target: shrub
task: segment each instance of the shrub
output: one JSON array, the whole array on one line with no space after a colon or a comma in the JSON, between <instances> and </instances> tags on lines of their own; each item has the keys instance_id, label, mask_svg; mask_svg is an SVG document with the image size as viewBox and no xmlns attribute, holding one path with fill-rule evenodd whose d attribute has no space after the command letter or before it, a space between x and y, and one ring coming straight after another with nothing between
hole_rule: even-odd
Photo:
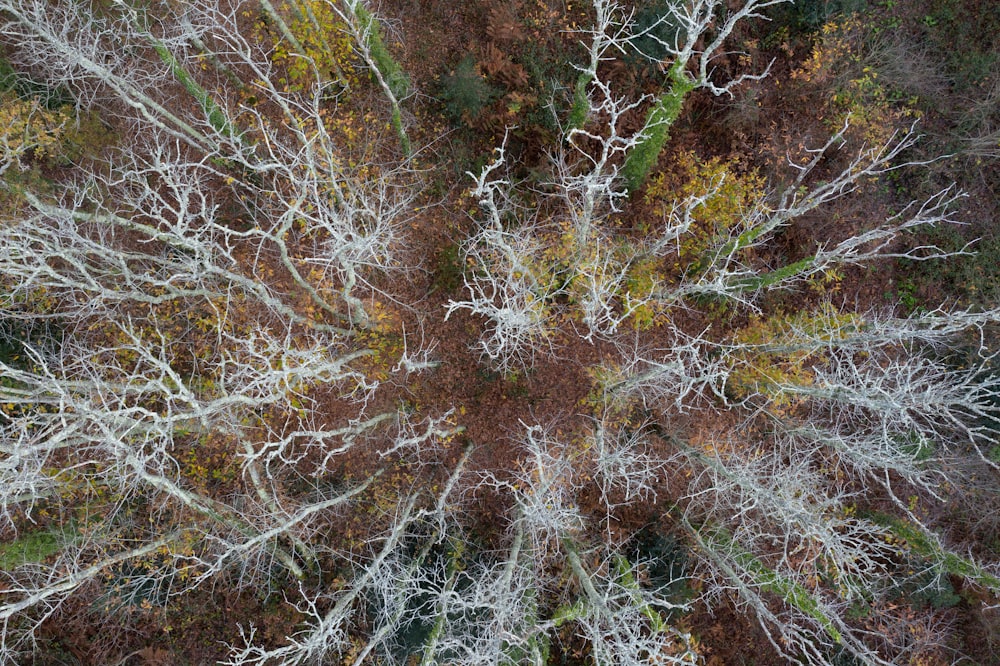
<instances>
[{"instance_id":1,"label":"shrub","mask_svg":"<svg viewBox=\"0 0 1000 666\"><path fill-rule=\"evenodd\" d=\"M446 113L453 122L469 124L481 113L484 108L499 96L499 91L488 84L479 70L472 54L465 56L457 65L454 72L442 78L440 95L445 104Z\"/></svg>"}]
</instances>

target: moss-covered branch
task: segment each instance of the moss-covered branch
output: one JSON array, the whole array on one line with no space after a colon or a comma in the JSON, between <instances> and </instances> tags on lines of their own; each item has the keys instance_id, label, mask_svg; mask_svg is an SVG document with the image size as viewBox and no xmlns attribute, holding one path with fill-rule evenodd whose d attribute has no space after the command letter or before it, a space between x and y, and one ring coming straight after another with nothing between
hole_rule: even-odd
<instances>
[{"instance_id":1,"label":"moss-covered branch","mask_svg":"<svg viewBox=\"0 0 1000 666\"><path fill-rule=\"evenodd\" d=\"M696 87L696 82L689 78L684 70L684 63L679 61L672 66L669 76L670 89L657 100L647 117L644 130L645 137L631 152L625 162L623 173L629 190L634 191L641 187L649 173L655 165L664 146L669 138L670 128L679 116L686 96Z\"/></svg>"}]
</instances>

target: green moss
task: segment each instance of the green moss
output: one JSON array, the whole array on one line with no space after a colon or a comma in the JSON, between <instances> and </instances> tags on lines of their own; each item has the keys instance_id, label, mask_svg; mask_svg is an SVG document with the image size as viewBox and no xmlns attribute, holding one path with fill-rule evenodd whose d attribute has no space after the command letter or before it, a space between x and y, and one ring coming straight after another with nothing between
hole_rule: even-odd
<instances>
[{"instance_id":1,"label":"green moss","mask_svg":"<svg viewBox=\"0 0 1000 666\"><path fill-rule=\"evenodd\" d=\"M157 39L151 36L149 38L160 59L170 68L172 73L188 92L193 96L205 113L211 126L217 131L231 138L235 138L236 136L226 114L210 95L180 64L171 52Z\"/></svg>"},{"instance_id":2,"label":"green moss","mask_svg":"<svg viewBox=\"0 0 1000 666\"><path fill-rule=\"evenodd\" d=\"M578 599L575 603L559 606L553 614L551 620L554 627L558 628L569 622L574 621L584 616L586 611L586 604L582 599Z\"/></svg>"},{"instance_id":3,"label":"green moss","mask_svg":"<svg viewBox=\"0 0 1000 666\"><path fill-rule=\"evenodd\" d=\"M658 611L642 600L638 581L635 576L630 561L617 554L613 559L617 575L622 586L630 591L633 601L640 609L643 614L650 622L653 632L664 633L668 628L667 623Z\"/></svg>"},{"instance_id":4,"label":"green moss","mask_svg":"<svg viewBox=\"0 0 1000 666\"><path fill-rule=\"evenodd\" d=\"M401 112L398 101L408 96L410 91L410 81L400 65L391 55L386 48L378 21L366 10L359 4L355 11L367 39L367 45L375 64L395 98L391 115L391 123L400 141L404 154L409 155L411 151L411 143L403 127Z\"/></svg>"},{"instance_id":5,"label":"green moss","mask_svg":"<svg viewBox=\"0 0 1000 666\"><path fill-rule=\"evenodd\" d=\"M815 265L815 256L797 261L775 270L742 281L737 285L741 291L753 291L759 289L763 289L809 271Z\"/></svg>"},{"instance_id":6,"label":"green moss","mask_svg":"<svg viewBox=\"0 0 1000 666\"><path fill-rule=\"evenodd\" d=\"M367 36L368 43L367 45L378 68L395 96L400 100L409 94L410 86L410 80L398 63L391 55L385 46L379 23L359 4L356 10L356 14Z\"/></svg>"},{"instance_id":7,"label":"green moss","mask_svg":"<svg viewBox=\"0 0 1000 666\"><path fill-rule=\"evenodd\" d=\"M817 621L823 629L835 642L840 643L842 639L840 632L823 612L816 598L801 584L783 577L778 573L768 567L751 553L743 549L725 530L719 528L704 537L706 544L713 548L726 553L746 572L751 575L761 590L775 594L800 611Z\"/></svg>"},{"instance_id":8,"label":"green moss","mask_svg":"<svg viewBox=\"0 0 1000 666\"><path fill-rule=\"evenodd\" d=\"M0 545L0 570L11 571L26 563L35 563L40 562L59 551L68 541L73 531L73 524L65 526L56 526L52 528L35 530L23 533L14 540Z\"/></svg>"},{"instance_id":9,"label":"green moss","mask_svg":"<svg viewBox=\"0 0 1000 666\"><path fill-rule=\"evenodd\" d=\"M646 138L633 149L626 159L623 172L629 191L634 191L640 188L655 165L664 146L669 138L669 129L680 115L685 97L695 88L695 84L686 74L681 66L675 65L670 72L671 87L669 91L659 98L649 113L646 123Z\"/></svg>"},{"instance_id":10,"label":"green moss","mask_svg":"<svg viewBox=\"0 0 1000 666\"><path fill-rule=\"evenodd\" d=\"M587 95L587 88L594 77L585 72L580 74L577 80L574 92L574 98L567 122L567 129L570 130L582 128L587 119L589 113L590 107Z\"/></svg>"},{"instance_id":11,"label":"green moss","mask_svg":"<svg viewBox=\"0 0 1000 666\"><path fill-rule=\"evenodd\" d=\"M986 588L1000 592L1000 579L986 571L983 567L973 561L946 550L920 527L906 520L884 514L872 513L869 517L872 521L889 529L892 534L905 542L914 554L935 564L945 573L963 577Z\"/></svg>"}]
</instances>

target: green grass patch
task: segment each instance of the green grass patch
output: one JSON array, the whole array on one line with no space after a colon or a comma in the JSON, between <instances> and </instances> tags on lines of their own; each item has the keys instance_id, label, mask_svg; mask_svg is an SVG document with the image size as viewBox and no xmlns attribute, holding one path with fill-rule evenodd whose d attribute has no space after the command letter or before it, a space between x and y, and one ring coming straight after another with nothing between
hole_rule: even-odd
<instances>
[{"instance_id":1,"label":"green grass patch","mask_svg":"<svg viewBox=\"0 0 1000 666\"><path fill-rule=\"evenodd\" d=\"M0 570L11 571L24 564L41 562L58 552L67 544L74 530L73 524L27 531L12 541L0 544Z\"/></svg>"}]
</instances>

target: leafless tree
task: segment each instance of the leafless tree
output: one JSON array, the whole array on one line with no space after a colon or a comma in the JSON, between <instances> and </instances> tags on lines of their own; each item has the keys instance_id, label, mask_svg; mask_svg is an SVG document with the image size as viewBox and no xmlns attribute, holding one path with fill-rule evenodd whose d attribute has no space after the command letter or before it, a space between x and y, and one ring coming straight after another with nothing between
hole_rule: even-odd
<instances>
[{"instance_id":1,"label":"leafless tree","mask_svg":"<svg viewBox=\"0 0 1000 666\"><path fill-rule=\"evenodd\" d=\"M532 220L523 220L514 229L505 224L504 217L515 212L507 198L508 180L502 176L506 158L505 149L501 147L494 161L483 169L475 179L476 187L472 190L487 218L466 243L465 252L471 271L464 283L470 298L462 301L449 300L446 318L459 310L467 310L472 314L485 318L487 330L478 345L483 357L505 372L523 368L539 353L551 348L550 300L559 289L540 261L544 245L537 240Z\"/></svg>"},{"instance_id":2,"label":"leafless tree","mask_svg":"<svg viewBox=\"0 0 1000 666\"><path fill-rule=\"evenodd\" d=\"M764 71L723 80L714 69L735 26L783 0L670 2L647 29L613 0L595 0L571 110L543 178L517 183L506 141L471 181L479 210L462 245L463 291L430 317L468 315L483 327L474 345L483 361L506 373L523 370L567 340L600 354L590 395L556 426L524 420L506 442L514 462L508 469L480 468L472 443L454 457L463 409L446 406L433 413L400 399L415 375L442 364L426 318L387 333L383 306L393 298L421 180L411 160L400 73L386 63L378 20L361 0L163 4L143 8L116 1L94 8L73 0L0 0L11 59L131 131L129 146L79 164L60 190L22 183L3 186L11 203L0 218L0 327L12 327L15 352L0 358L0 528L17 543L39 532L56 547L0 572L0 662L22 660L44 628L75 596L121 607L169 600L207 585L281 590L303 620L281 641L247 621L227 640L227 665L325 663L333 660L473 664L547 664L553 639L579 641L598 664L698 663L697 642L670 618L689 607L663 581L653 580L619 518L667 500L659 525L688 546L704 604L729 599L759 620L777 652L794 661L825 665L839 649L865 664L890 664L944 640L931 616L887 612L901 585L932 594L953 574L996 594L996 569L941 530L930 507L989 486L972 476L996 474L998 387L989 337L999 311L846 312L826 302L814 311L769 317L767 292L796 289L836 268L891 257L922 261L968 253L904 244L909 231L950 224L960 194L948 187L850 235L817 242L797 260L769 264L767 247L780 232L906 164L915 127L842 159L848 125L790 164L791 182L752 191L734 223L702 243L694 260L685 254L702 216L734 175L721 170L701 190L677 196L643 234L616 226L628 199L627 161L674 121L686 94L699 87L721 96ZM332 11L387 112L402 151L381 122L362 128L334 119L357 80L309 56L313 40L331 45L315 11ZM612 88L606 65L650 39L668 79L664 96L628 98ZM473 543L462 512L486 496L504 508L485 547ZM726 304L737 327L689 311L705 298ZM328 536L362 510L367 532L338 541ZM270 37L246 34L246 8L267 16ZM306 72L290 83L271 38ZM220 447L227 459L210 474L200 456ZM651 104L654 109L638 133L627 120ZM1 171L26 154L8 144ZM295 33L304 25L318 32L305 42Z\"/></svg>"},{"instance_id":3,"label":"leafless tree","mask_svg":"<svg viewBox=\"0 0 1000 666\"><path fill-rule=\"evenodd\" d=\"M61 535L62 548L55 562L27 563L7 573L0 605L3 649L12 656L30 646L36 629L69 596L126 563L167 558L145 578L169 597L235 570L243 585L267 583L280 568L299 579L317 562L317 529L381 477L382 468L336 491L312 482L313 492L290 491L361 444L387 459L425 448L457 431L447 418L410 417L393 406L370 414L367 405L380 384L359 367L373 352L354 341L354 328L367 326L367 307L357 293L373 272L392 266L401 219L413 195L406 167L384 167L377 178L359 177L327 124L329 81L301 93L279 89L266 46L250 41L238 30L238 6L190 4L182 17L140 15L132 8L114 4L101 14L69 3L5 4L4 34L17 38L17 58L56 85L69 85L82 105L134 111L135 142L105 163L78 170L78 183L61 197L24 189L0 226L0 260L6 293L2 317L34 327L57 319L70 325L59 339L24 342L19 362L4 362L0 505L7 530L19 525L39 502L70 517L80 501L104 513L101 531ZM209 437L232 437L236 496L219 496L198 485L184 452ZM210 50L218 66L246 74L267 113L209 91L190 74L194 45ZM340 423L319 422L310 408L319 390L336 390L355 412ZM148 519L178 527L160 538L133 524L131 506L155 507ZM161 90L172 76L201 106L192 114ZM423 349L410 347L399 371L413 372L429 366ZM268 417L269 410L290 412L281 422Z\"/></svg>"}]
</instances>

